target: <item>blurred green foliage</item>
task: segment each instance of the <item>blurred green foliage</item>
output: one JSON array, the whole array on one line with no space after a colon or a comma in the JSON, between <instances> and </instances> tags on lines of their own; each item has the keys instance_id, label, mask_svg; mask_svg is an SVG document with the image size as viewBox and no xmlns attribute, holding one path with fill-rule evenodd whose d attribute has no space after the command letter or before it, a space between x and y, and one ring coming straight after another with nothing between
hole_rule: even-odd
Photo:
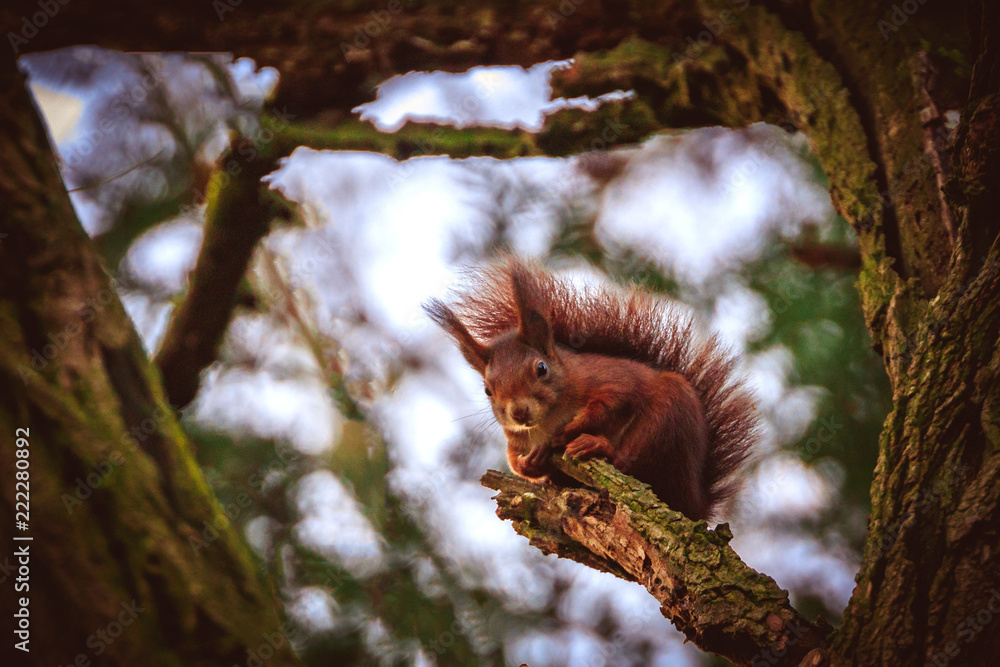
<instances>
[{"instance_id":1,"label":"blurred green foliage","mask_svg":"<svg viewBox=\"0 0 1000 667\"><path fill-rule=\"evenodd\" d=\"M203 468L224 507L241 507L247 492L254 503L232 519L242 528L250 518L264 513L277 521L276 546L267 565L280 583L323 588L330 596L336 627L316 634L299 648L306 665L410 664L418 650L444 664L505 664L502 638L530 632L565 628L559 612L561 582L556 582L556 595L543 611L509 610L497 596L462 576L455 562L442 552L427 512L416 495L400 496L389 482L394 468L386 444L364 417L336 374L331 393L348 418L341 439L326 457L307 457L278 442L206 432L188 425ZM788 529L810 532L820 540L861 551L879 431L891 405L887 379L880 359L872 352L855 285L855 268L817 268L797 260L789 248L799 241L825 244L849 255L853 242L847 224L840 218L824 222L822 234L807 228L797 240L772 235L766 251L754 261L730 268L703 288L692 290L635 247L609 247L596 238L594 203L566 199L554 207L557 229L550 255L554 262L583 259L618 282L637 283L657 293L684 298L702 313L711 313L723 284L734 280L756 292L768 306L768 323L748 345L750 354L782 345L793 359L788 384L818 388L817 418L798 440L783 447L840 487L840 498L827 510ZM293 505L295 486L304 476L319 469L332 472L353 497L380 538L384 567L361 580L330 559L296 542L292 531L299 517ZM490 253L507 248L514 220L549 195L536 185L485 174L504 194L486 218L494 236L486 245ZM642 664L652 648L637 640L616 647L615 664ZM802 612L837 620L842 610L824 608L820 598L798 600ZM597 633L607 642L620 631L608 610L593 610L606 618ZM364 636L375 624L385 636L384 650L374 651ZM471 435L466 450L486 446ZM802 165L821 181L813 160ZM510 201L510 191L522 192L520 201ZM425 586L427 573L432 571L433 588Z\"/></svg>"}]
</instances>

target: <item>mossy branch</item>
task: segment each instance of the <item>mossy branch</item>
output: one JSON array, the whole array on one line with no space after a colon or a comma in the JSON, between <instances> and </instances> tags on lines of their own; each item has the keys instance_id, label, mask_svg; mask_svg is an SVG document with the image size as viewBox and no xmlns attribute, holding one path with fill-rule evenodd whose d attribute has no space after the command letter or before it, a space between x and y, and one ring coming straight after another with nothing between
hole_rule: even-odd
<instances>
[{"instance_id":1,"label":"mossy branch","mask_svg":"<svg viewBox=\"0 0 1000 667\"><path fill-rule=\"evenodd\" d=\"M215 173L209 193L204 238L197 262L189 277L189 288L183 301L173 314L156 360L168 398L174 409L182 409L194 399L199 385L201 372L215 360L236 304L238 286L246 271L257 243L268 233L276 207L276 197L260 184L261 178L276 167L276 158L266 150L260 151L247 140L240 138L224 160L225 167Z\"/></svg>"},{"instance_id":2,"label":"mossy branch","mask_svg":"<svg viewBox=\"0 0 1000 667\"><path fill-rule=\"evenodd\" d=\"M534 483L506 473L490 470L480 479L483 485L497 491L497 516L512 521L516 531L542 550L641 584L660 602L662 613L697 646L740 664L821 665L823 644L831 628L827 624L808 620L791 607L787 594L770 577L757 572L744 563L729 545L732 535L726 523L710 530L705 521L693 521L661 503L648 487L601 460L582 462L557 456L554 463L569 478L563 483Z\"/></svg>"},{"instance_id":3,"label":"mossy branch","mask_svg":"<svg viewBox=\"0 0 1000 667\"><path fill-rule=\"evenodd\" d=\"M332 124L321 126L314 123L286 123L272 117L263 117L262 124L266 131L273 133L276 147L272 151L279 157L291 154L298 146L321 150L364 151L380 153L401 160L422 156L446 156L456 159L487 157L502 159L540 156L563 157L590 150L605 150L625 145L638 144L660 129L647 106L638 100L626 99L606 102L595 111L567 108L549 114L542 129L536 133L524 130L492 127L457 127L429 122L408 121L399 129L393 132L382 131L367 121L348 119Z\"/></svg>"}]
</instances>

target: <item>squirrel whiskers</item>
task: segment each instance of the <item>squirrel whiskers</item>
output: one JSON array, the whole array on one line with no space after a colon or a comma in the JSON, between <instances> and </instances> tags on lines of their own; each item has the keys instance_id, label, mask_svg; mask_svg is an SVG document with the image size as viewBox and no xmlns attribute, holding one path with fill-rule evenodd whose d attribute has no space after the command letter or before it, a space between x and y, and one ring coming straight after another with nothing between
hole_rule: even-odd
<instances>
[{"instance_id":1,"label":"squirrel whiskers","mask_svg":"<svg viewBox=\"0 0 1000 667\"><path fill-rule=\"evenodd\" d=\"M665 504L694 519L710 518L719 505L738 491L737 471L748 457L757 437L758 425L752 394L734 373L736 361L714 336L700 343L693 334L692 319L670 303L633 289L580 287L511 256L468 272L466 282L456 290L451 306L434 299L424 309L457 342L466 360L482 375L493 413L508 439L508 460L514 473L536 479L552 473L551 454L560 448L577 457L603 456L623 472L646 482Z\"/></svg>"}]
</instances>

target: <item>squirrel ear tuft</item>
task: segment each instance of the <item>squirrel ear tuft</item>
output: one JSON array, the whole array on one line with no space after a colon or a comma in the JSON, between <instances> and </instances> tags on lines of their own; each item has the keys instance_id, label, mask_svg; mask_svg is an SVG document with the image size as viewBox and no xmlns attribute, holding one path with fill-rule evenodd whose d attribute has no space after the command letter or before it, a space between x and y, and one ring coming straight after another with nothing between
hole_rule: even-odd
<instances>
[{"instance_id":1,"label":"squirrel ear tuft","mask_svg":"<svg viewBox=\"0 0 1000 667\"><path fill-rule=\"evenodd\" d=\"M552 329L546 317L537 310L529 309L521 313L519 335L527 344L536 350L548 356L552 356L554 345Z\"/></svg>"},{"instance_id":2,"label":"squirrel ear tuft","mask_svg":"<svg viewBox=\"0 0 1000 667\"><path fill-rule=\"evenodd\" d=\"M530 346L543 354L549 355L553 354L554 344L553 332L548 320L541 307L541 300L537 295L538 288L535 277L531 274L530 270L522 264L514 264L511 270L511 281L518 312L520 338Z\"/></svg>"},{"instance_id":3,"label":"squirrel ear tuft","mask_svg":"<svg viewBox=\"0 0 1000 667\"><path fill-rule=\"evenodd\" d=\"M427 303L423 305L423 310L456 341L464 357L473 368L482 375L489 360L489 348L475 339L453 311L438 299L432 299Z\"/></svg>"}]
</instances>

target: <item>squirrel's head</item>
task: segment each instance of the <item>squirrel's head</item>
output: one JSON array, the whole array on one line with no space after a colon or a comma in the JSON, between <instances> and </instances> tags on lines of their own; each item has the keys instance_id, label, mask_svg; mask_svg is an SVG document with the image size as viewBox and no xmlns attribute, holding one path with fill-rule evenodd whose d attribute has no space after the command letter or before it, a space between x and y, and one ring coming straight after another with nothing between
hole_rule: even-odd
<instances>
[{"instance_id":1,"label":"squirrel's head","mask_svg":"<svg viewBox=\"0 0 1000 667\"><path fill-rule=\"evenodd\" d=\"M535 427L543 422L557 402L565 385L565 370L549 334L547 343L545 337L537 338L526 337L522 327L497 337L486 348L488 352L487 363L481 372L484 378L484 388L498 422L505 430L520 431ZM544 331L550 331L548 324L543 318L535 324L544 327Z\"/></svg>"},{"instance_id":2,"label":"squirrel's head","mask_svg":"<svg viewBox=\"0 0 1000 667\"><path fill-rule=\"evenodd\" d=\"M519 431L536 427L546 418L559 399L565 385L565 369L559 357L549 319L541 307L531 295L526 285L515 277L514 286L519 321L517 328L501 334L484 344L472 336L465 325L452 310L439 300L431 300L425 307L426 312L457 342L464 357L484 378L484 387L498 423L506 430Z\"/></svg>"}]
</instances>

